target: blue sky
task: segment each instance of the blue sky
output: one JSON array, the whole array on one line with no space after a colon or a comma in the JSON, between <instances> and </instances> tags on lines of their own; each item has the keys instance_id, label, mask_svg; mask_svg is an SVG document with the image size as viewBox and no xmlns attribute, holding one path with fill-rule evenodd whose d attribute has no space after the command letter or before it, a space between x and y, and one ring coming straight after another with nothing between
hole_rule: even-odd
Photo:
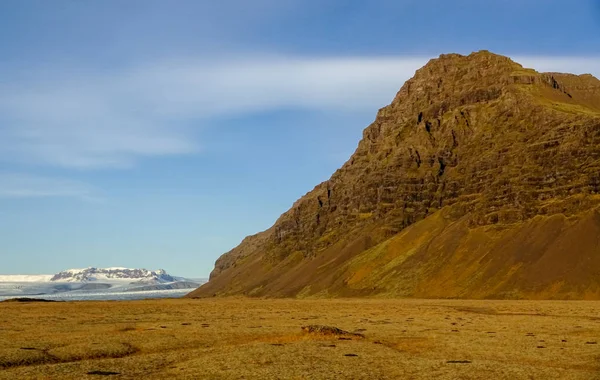
<instances>
[{"instance_id":1,"label":"blue sky","mask_svg":"<svg viewBox=\"0 0 600 380\"><path fill-rule=\"evenodd\" d=\"M467 53L482 49L504 54L541 71L565 71L600 75L600 2L580 0L430 1L253 0L191 1L118 0L3 0L0 4L0 274L53 273L70 267L107 266L162 268L174 274L195 277L207 276L219 255L237 245L243 237L268 228L294 201L333 173L353 152L364 128L374 119L377 109L389 103L404 81L430 58L449 52Z\"/></svg>"}]
</instances>

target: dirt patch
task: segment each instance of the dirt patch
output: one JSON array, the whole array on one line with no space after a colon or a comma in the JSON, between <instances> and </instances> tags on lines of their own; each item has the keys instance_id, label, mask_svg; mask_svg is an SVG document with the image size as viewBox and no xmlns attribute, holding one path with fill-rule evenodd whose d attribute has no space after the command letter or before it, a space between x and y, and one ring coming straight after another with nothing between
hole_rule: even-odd
<instances>
[{"instance_id":1,"label":"dirt patch","mask_svg":"<svg viewBox=\"0 0 600 380\"><path fill-rule=\"evenodd\" d=\"M317 334L327 336L335 336L340 338L338 339L347 338L349 339L354 338L364 338L365 336L360 333L355 333L343 330L333 326L319 325L310 325L306 326L301 327L303 333L310 334Z\"/></svg>"},{"instance_id":2,"label":"dirt patch","mask_svg":"<svg viewBox=\"0 0 600 380\"><path fill-rule=\"evenodd\" d=\"M39 303L58 302L64 302L62 301L44 299L36 298L16 297L18 298L13 298L5 300L0 302L11 303Z\"/></svg>"}]
</instances>

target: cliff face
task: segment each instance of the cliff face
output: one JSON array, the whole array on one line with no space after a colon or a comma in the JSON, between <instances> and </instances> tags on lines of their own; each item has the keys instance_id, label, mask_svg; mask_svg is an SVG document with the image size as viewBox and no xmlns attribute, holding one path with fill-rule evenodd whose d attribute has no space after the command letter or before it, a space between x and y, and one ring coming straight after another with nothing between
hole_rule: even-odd
<instances>
[{"instance_id":1,"label":"cliff face","mask_svg":"<svg viewBox=\"0 0 600 380\"><path fill-rule=\"evenodd\" d=\"M297 201L270 229L245 239L238 247L219 258L208 282L189 296L243 294L255 296L352 296L371 295L392 296L498 298L600 298L600 81L592 76L534 72L504 57L484 51L465 56L450 54L432 60L404 84L390 105L380 109L374 122L366 128L354 154L333 176Z\"/></svg>"}]
</instances>

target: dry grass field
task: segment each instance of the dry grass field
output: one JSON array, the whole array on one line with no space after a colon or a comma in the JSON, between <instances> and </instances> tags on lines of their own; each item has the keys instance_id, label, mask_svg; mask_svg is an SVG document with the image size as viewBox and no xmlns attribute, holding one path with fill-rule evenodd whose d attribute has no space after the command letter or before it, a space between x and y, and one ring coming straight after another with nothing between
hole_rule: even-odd
<instances>
[{"instance_id":1,"label":"dry grass field","mask_svg":"<svg viewBox=\"0 0 600 380\"><path fill-rule=\"evenodd\" d=\"M600 302L584 301L491 301L338 299L332 300L188 299L121 302L0 303L0 379L17 379L149 378L156 379L188 378L193 379L477 379L600 379L600 314ZM314 324L330 325L365 336L325 335L302 332L301 326Z\"/></svg>"}]
</instances>

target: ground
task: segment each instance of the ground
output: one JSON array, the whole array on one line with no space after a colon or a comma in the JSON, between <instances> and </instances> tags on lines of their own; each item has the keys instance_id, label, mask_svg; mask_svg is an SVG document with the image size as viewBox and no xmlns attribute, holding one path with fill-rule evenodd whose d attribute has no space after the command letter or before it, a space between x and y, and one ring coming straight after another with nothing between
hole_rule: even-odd
<instances>
[{"instance_id":1,"label":"ground","mask_svg":"<svg viewBox=\"0 0 600 380\"><path fill-rule=\"evenodd\" d=\"M229 298L196 300L186 299L134 301L35 303L0 303L0 378L13 379L151 378L228 379L431 379L600 379L600 314L600 301L501 301L352 299L306 300ZM359 335L338 336L307 333L301 327L316 324L336 327Z\"/></svg>"}]
</instances>

